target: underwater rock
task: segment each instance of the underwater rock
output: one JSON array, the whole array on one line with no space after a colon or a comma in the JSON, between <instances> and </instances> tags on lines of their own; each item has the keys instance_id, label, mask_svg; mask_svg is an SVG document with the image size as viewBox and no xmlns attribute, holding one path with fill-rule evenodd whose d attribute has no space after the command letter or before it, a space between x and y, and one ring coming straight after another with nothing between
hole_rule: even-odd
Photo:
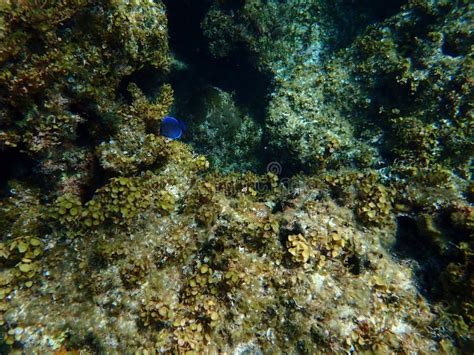
<instances>
[{"instance_id":1,"label":"underwater rock","mask_svg":"<svg viewBox=\"0 0 474 355\"><path fill-rule=\"evenodd\" d=\"M239 46L244 46L256 54L256 66L273 74L275 86L265 122L270 137L269 144L285 163L296 165L295 170L348 167L375 167L394 163L416 167L439 163L466 179L469 175L469 159L474 153L472 138L472 113L468 103L472 98L469 79L472 63L467 47L474 40L468 34L473 10L471 4L434 1L394 2L386 12L362 2L358 5L339 2L336 11L327 11L330 2L315 0L306 2L250 1L232 9L215 1L203 23L203 28L210 41L210 50L217 56L224 56ZM460 48L457 56L442 51L445 46ZM367 6L365 13L355 14L353 6ZM463 34L453 43L449 34L454 31ZM346 18L344 26L340 26L333 14L340 18ZM340 28L353 29L351 36Z\"/></svg>"},{"instance_id":2,"label":"underwater rock","mask_svg":"<svg viewBox=\"0 0 474 355\"><path fill-rule=\"evenodd\" d=\"M429 329L436 326L437 317L418 294L408 266L399 263L378 243L381 235L395 232L392 226L361 231L351 210L338 206L330 199L314 201L315 190L309 185L286 200L287 208L277 213L246 191L213 189L212 200L200 199L203 206L217 203L221 208L213 223L206 226L196 226L193 210L179 212L183 206L179 206L167 217L161 217L151 209L140 211L140 222L129 224L129 228L98 226L82 236L71 241L72 245L54 248L42 261L42 273L34 280L39 284L29 288L19 288L12 294L4 318L11 329L22 328L14 339L26 349L51 352L63 345L69 349L128 352L134 349L168 351L172 349L201 351L212 349L221 352L239 351L244 343L263 352L294 351L303 343L310 353L322 348L338 351L381 349L388 351L428 351L437 347ZM356 276L352 270L351 259L367 259ZM264 194L267 203L279 197L277 186ZM167 187L181 195L189 187L185 184ZM285 233L295 233L297 228L299 235L285 237ZM191 175L181 176L190 184Z\"/></svg>"},{"instance_id":3,"label":"underwater rock","mask_svg":"<svg viewBox=\"0 0 474 355\"><path fill-rule=\"evenodd\" d=\"M37 173L49 177L49 184L63 184L72 174L79 185L89 186L93 164L77 165L75 156L71 161L70 149L81 149L84 161L94 154L94 145L112 135L120 122L120 102L116 98L116 92L122 79L145 65L149 65L162 72L168 71L169 59L166 13L162 2L138 1L113 1L94 5L87 1L45 2L39 6L35 1L3 2L0 6L0 69L0 99L1 103L0 138L0 147L13 147L37 160L43 169Z\"/></svg>"},{"instance_id":4,"label":"underwater rock","mask_svg":"<svg viewBox=\"0 0 474 355\"><path fill-rule=\"evenodd\" d=\"M237 106L231 94L216 87L208 87L197 92L189 104L189 116L186 121L189 128L188 137L185 141L190 142L197 151L208 156L213 167L222 171L242 171L259 168L259 152L261 148L263 131L261 127L253 118L241 111Z\"/></svg>"},{"instance_id":5,"label":"underwater rock","mask_svg":"<svg viewBox=\"0 0 474 355\"><path fill-rule=\"evenodd\" d=\"M10 1L0 3L0 152L29 161L18 165L30 173L2 173L0 205L0 352L176 353L472 353L474 267L472 188L468 161L472 158L472 30L473 5L467 1L395 0L381 6L370 1L290 0L211 1L201 29L209 41L209 51L220 58L236 51L253 56L255 68L272 75L274 90L259 120L241 106L233 92L197 82L174 102L173 88L165 82L170 60L166 10L161 1L125 1L99 2L79 0L58 2ZM189 126L183 141L160 137L160 124L172 112ZM262 176L248 170L260 167L263 151L280 163ZM149 98L138 79L152 70L158 78Z\"/></svg>"}]
</instances>

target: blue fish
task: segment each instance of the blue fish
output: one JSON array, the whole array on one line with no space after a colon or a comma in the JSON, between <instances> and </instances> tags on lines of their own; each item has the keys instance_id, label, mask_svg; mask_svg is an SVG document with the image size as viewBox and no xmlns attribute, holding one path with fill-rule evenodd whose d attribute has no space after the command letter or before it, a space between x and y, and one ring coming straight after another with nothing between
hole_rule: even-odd
<instances>
[{"instance_id":1,"label":"blue fish","mask_svg":"<svg viewBox=\"0 0 474 355\"><path fill-rule=\"evenodd\" d=\"M187 127L185 123L173 117L167 116L161 121L160 133L161 135L172 139L179 139L182 135L182 134L186 129Z\"/></svg>"}]
</instances>

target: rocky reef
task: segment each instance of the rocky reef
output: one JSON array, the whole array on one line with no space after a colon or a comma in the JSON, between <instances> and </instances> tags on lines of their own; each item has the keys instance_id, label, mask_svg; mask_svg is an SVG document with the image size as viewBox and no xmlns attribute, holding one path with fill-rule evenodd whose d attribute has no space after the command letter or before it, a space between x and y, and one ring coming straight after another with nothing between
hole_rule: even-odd
<instances>
[{"instance_id":1,"label":"rocky reef","mask_svg":"<svg viewBox=\"0 0 474 355\"><path fill-rule=\"evenodd\" d=\"M472 83L474 6L468 1L423 0L391 1L383 6L374 1L272 0L178 2L113 0L100 2L89 0L46 1L26 0L0 3L0 206L0 352L5 353L342 353L471 353L474 349L474 266L474 217ZM182 142L159 136L161 119L169 114L183 115L188 129ZM197 23L199 35L189 33L189 52L181 59L176 28L169 30L168 17L173 26ZM223 73L225 80L216 79L214 72ZM233 68L241 80L231 79Z\"/></svg>"},{"instance_id":2,"label":"rocky reef","mask_svg":"<svg viewBox=\"0 0 474 355\"><path fill-rule=\"evenodd\" d=\"M471 87L469 80L472 69L472 57L469 52L472 39L469 34L469 26L462 27L472 21L472 5L442 1L431 2L415 1L403 6L399 12L381 22L375 14L358 15L359 8L340 1L332 12L328 10L334 2L322 1L289 1L282 4L277 1L247 1L240 9L227 9L216 4L211 8L203 24L205 32L210 40L211 51L220 57L242 45L259 55L257 66L272 73L277 84L269 104L266 125L270 136L269 141L287 162L295 162L308 169L316 169L335 166L378 167L396 162L416 166L440 163L466 178L468 174L468 164L473 152L472 135ZM347 18L346 23L337 25L340 17ZM457 36L455 43L451 33L465 33ZM346 29L337 33L339 26Z\"/></svg>"}]
</instances>

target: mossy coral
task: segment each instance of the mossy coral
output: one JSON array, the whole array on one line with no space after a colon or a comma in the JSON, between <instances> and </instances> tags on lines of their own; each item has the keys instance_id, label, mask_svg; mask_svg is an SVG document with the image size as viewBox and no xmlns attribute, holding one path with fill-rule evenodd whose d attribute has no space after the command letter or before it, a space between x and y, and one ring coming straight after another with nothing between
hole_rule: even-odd
<instances>
[{"instance_id":1,"label":"mossy coral","mask_svg":"<svg viewBox=\"0 0 474 355\"><path fill-rule=\"evenodd\" d=\"M156 176L149 173L149 181L139 177L128 178L124 177L111 178L104 186L96 190L92 199L83 204L79 197L69 194L59 196L54 203L49 214L50 218L59 222L67 227L71 233L76 232L84 231L92 227L98 226L106 222L121 225L129 225L134 219L138 215L149 208L153 208L162 214L169 214L174 210L175 200L174 196L169 192L165 190L156 190L150 189L155 182Z\"/></svg>"},{"instance_id":2,"label":"mossy coral","mask_svg":"<svg viewBox=\"0 0 474 355\"><path fill-rule=\"evenodd\" d=\"M360 181L359 190L357 213L363 222L380 224L386 222L390 217L392 210L392 206L394 193L390 187L386 187L376 181L377 179L375 174L369 174Z\"/></svg>"},{"instance_id":3,"label":"mossy coral","mask_svg":"<svg viewBox=\"0 0 474 355\"><path fill-rule=\"evenodd\" d=\"M51 217L59 221L61 224L73 226L78 224L79 218L82 214L82 204L80 198L77 196L69 193L58 197L53 206L51 210Z\"/></svg>"}]
</instances>

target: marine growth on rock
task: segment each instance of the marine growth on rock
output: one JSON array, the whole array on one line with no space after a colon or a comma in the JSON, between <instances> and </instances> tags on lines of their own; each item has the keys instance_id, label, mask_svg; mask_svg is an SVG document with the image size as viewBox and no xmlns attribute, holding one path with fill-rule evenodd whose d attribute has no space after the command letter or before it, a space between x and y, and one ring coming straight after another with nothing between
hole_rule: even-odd
<instances>
[{"instance_id":1,"label":"marine growth on rock","mask_svg":"<svg viewBox=\"0 0 474 355\"><path fill-rule=\"evenodd\" d=\"M417 353L466 354L474 352L474 276L473 91L474 5L468 1L426 0L393 1L265 0L221 1L149 0L80 0L46 1L25 0L0 3L0 353L242 354L291 353Z\"/></svg>"}]
</instances>

